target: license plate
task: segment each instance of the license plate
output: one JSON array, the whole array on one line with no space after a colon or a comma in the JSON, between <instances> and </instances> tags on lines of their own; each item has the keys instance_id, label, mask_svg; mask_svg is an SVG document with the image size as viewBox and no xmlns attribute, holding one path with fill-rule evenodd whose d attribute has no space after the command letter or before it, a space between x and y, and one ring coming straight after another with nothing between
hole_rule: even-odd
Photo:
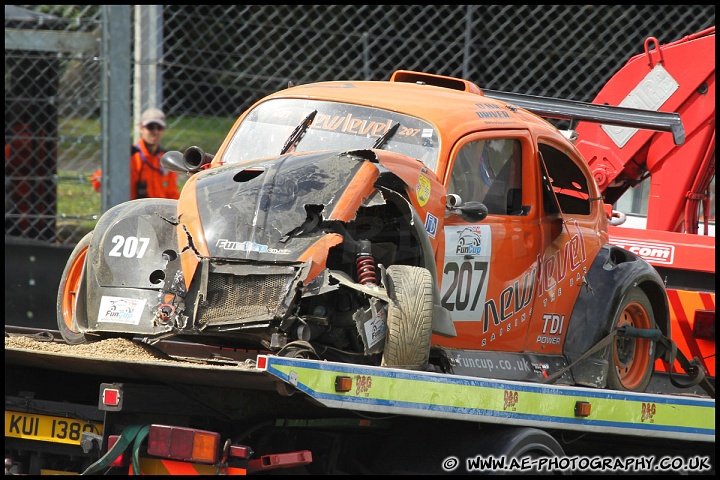
<instances>
[{"instance_id":1,"label":"license plate","mask_svg":"<svg viewBox=\"0 0 720 480\"><path fill-rule=\"evenodd\" d=\"M80 445L81 438L83 432L90 432L102 435L103 427L102 423L85 421L69 418L10 411L5 411L5 437L9 437L57 443Z\"/></svg>"}]
</instances>

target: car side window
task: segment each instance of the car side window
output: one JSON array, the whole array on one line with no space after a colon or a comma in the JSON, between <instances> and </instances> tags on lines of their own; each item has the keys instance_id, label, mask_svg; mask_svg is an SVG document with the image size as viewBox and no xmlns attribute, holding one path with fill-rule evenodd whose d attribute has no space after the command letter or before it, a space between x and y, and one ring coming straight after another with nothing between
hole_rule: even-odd
<instances>
[{"instance_id":1,"label":"car side window","mask_svg":"<svg viewBox=\"0 0 720 480\"><path fill-rule=\"evenodd\" d=\"M497 138L482 140L472 141L464 145L457 154L448 186L448 192L460 196L462 202L475 201L484 203L488 209L488 214L505 215L520 215L524 212L521 206L521 173L522 157L520 140L508 138Z\"/></svg>"},{"instance_id":2,"label":"car side window","mask_svg":"<svg viewBox=\"0 0 720 480\"><path fill-rule=\"evenodd\" d=\"M589 180L575 162L562 151L549 145L539 144L540 160L544 162L552 189L562 212L568 214L589 215L591 211L590 202ZM552 206L553 202L546 198L546 213L552 213L557 208ZM550 193L544 190L546 196Z\"/></svg>"}]
</instances>

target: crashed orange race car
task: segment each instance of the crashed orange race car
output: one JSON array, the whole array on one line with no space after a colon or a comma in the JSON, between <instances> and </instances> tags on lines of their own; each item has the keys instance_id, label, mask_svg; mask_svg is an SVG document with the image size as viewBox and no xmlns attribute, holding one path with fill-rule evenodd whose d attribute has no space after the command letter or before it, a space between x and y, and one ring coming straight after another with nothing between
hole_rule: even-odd
<instances>
[{"instance_id":1,"label":"crashed orange race car","mask_svg":"<svg viewBox=\"0 0 720 480\"><path fill-rule=\"evenodd\" d=\"M600 115L588 104L555 104L552 100L484 91L467 80L399 70L387 81L331 81L291 87L265 97L241 115L214 156L197 147L165 154L164 167L190 175L179 200L144 198L123 203L104 212L95 229L79 242L69 259L58 291L58 327L65 341L76 344L119 335L154 342L170 336L212 345L267 350L275 354L512 380L541 381L554 376L557 383L643 391L651 378L655 359L664 354L652 338L669 334L667 297L662 279L648 263L627 250L607 244L609 211L586 163L568 136L540 116L565 108L568 118L653 128L678 134L677 118L657 112L637 113L632 121L620 112Z\"/></svg>"}]
</instances>

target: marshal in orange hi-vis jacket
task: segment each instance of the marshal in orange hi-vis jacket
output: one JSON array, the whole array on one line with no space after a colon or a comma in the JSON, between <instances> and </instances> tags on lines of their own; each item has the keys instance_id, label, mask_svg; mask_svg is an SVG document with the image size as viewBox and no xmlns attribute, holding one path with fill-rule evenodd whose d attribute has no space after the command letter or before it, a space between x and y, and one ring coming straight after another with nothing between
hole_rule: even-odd
<instances>
[{"instance_id":1,"label":"marshal in orange hi-vis jacket","mask_svg":"<svg viewBox=\"0 0 720 480\"><path fill-rule=\"evenodd\" d=\"M132 146L130 161L130 199L153 197L175 199L179 199L179 190L177 184L177 174L166 170L161 166L160 159L165 152L160 143L166 127L165 114L157 108L151 108L142 113L140 124L139 123L141 137L136 144ZM102 169L98 169L91 178L93 188L99 192L101 188Z\"/></svg>"}]
</instances>

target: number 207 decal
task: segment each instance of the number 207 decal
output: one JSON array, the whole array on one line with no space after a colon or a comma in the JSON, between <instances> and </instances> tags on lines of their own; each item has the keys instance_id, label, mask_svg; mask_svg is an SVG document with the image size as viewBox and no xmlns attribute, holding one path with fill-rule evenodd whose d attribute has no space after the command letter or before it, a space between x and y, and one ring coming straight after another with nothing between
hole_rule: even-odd
<instances>
[{"instance_id":1,"label":"number 207 decal","mask_svg":"<svg viewBox=\"0 0 720 480\"><path fill-rule=\"evenodd\" d=\"M490 264L492 249L492 238L490 226L486 225L459 225L445 228L445 263L443 271L441 294L441 302L444 307L449 310L453 321L468 322L478 322L482 321L490 274Z\"/></svg>"},{"instance_id":2,"label":"number 207 decal","mask_svg":"<svg viewBox=\"0 0 720 480\"><path fill-rule=\"evenodd\" d=\"M138 238L133 236L125 237L121 235L115 235L111 241L114 245L108 254L111 257L140 258L144 256L149 244L149 238L142 237Z\"/></svg>"},{"instance_id":3,"label":"number 207 decal","mask_svg":"<svg viewBox=\"0 0 720 480\"><path fill-rule=\"evenodd\" d=\"M445 266L444 274L451 280L447 289L442 296L442 305L450 311L482 311L485 298L483 291L486 283L488 268L488 262L476 262L465 261L460 263L452 262L448 262Z\"/></svg>"}]
</instances>

